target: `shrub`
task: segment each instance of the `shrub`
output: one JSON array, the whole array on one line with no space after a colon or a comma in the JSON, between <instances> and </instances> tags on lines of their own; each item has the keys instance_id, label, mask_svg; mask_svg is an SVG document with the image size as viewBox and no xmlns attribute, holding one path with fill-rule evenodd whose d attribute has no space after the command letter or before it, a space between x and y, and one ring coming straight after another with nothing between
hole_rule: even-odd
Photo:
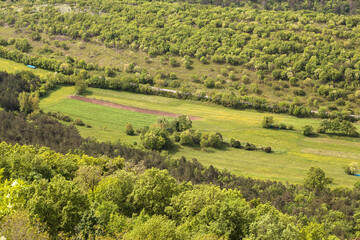
<instances>
[{"instance_id":1,"label":"shrub","mask_svg":"<svg viewBox=\"0 0 360 240\"><path fill-rule=\"evenodd\" d=\"M256 150L256 146L255 145L250 143L246 143L244 147L245 150Z\"/></svg>"},{"instance_id":2,"label":"shrub","mask_svg":"<svg viewBox=\"0 0 360 240\"><path fill-rule=\"evenodd\" d=\"M29 42L25 39L17 38L19 39L16 39L14 44L15 49L16 49L23 52L28 52L31 48L31 46Z\"/></svg>"},{"instance_id":3,"label":"shrub","mask_svg":"<svg viewBox=\"0 0 360 240\"><path fill-rule=\"evenodd\" d=\"M75 119L74 123L79 126L85 126L85 123L80 119Z\"/></svg>"},{"instance_id":4,"label":"shrub","mask_svg":"<svg viewBox=\"0 0 360 240\"><path fill-rule=\"evenodd\" d=\"M292 86L296 86L298 82L298 81L295 77L291 77L289 80L289 82Z\"/></svg>"},{"instance_id":5,"label":"shrub","mask_svg":"<svg viewBox=\"0 0 360 240\"><path fill-rule=\"evenodd\" d=\"M134 129L133 128L132 124L126 124L125 129L125 133L128 135L134 135L135 133Z\"/></svg>"},{"instance_id":6,"label":"shrub","mask_svg":"<svg viewBox=\"0 0 360 240\"><path fill-rule=\"evenodd\" d=\"M208 61L206 57L202 56L200 59L200 62L203 64L208 64Z\"/></svg>"},{"instance_id":7,"label":"shrub","mask_svg":"<svg viewBox=\"0 0 360 240\"><path fill-rule=\"evenodd\" d=\"M71 122L71 120L70 116L66 115L61 115L60 114L59 119L64 121L67 122Z\"/></svg>"},{"instance_id":8,"label":"shrub","mask_svg":"<svg viewBox=\"0 0 360 240\"><path fill-rule=\"evenodd\" d=\"M192 135L190 131L188 130L184 131L180 134L180 144L183 145L189 145L193 144L192 137Z\"/></svg>"},{"instance_id":9,"label":"shrub","mask_svg":"<svg viewBox=\"0 0 360 240\"><path fill-rule=\"evenodd\" d=\"M268 117L265 116L263 119L262 123L262 127L265 128L272 128L274 123L274 120L272 116Z\"/></svg>"},{"instance_id":10,"label":"shrub","mask_svg":"<svg viewBox=\"0 0 360 240\"><path fill-rule=\"evenodd\" d=\"M170 73L170 76L169 76L171 80L173 80L177 79L177 75L174 73Z\"/></svg>"},{"instance_id":11,"label":"shrub","mask_svg":"<svg viewBox=\"0 0 360 240\"><path fill-rule=\"evenodd\" d=\"M302 134L305 136L309 136L313 134L313 127L309 125L304 125L306 126L303 126L302 130Z\"/></svg>"},{"instance_id":12,"label":"shrub","mask_svg":"<svg viewBox=\"0 0 360 240\"><path fill-rule=\"evenodd\" d=\"M292 125L288 125L287 128L287 130L293 130L294 128L294 126Z\"/></svg>"},{"instance_id":13,"label":"shrub","mask_svg":"<svg viewBox=\"0 0 360 240\"><path fill-rule=\"evenodd\" d=\"M306 96L306 92L305 91L301 89L302 90L294 90L294 94L298 96Z\"/></svg>"},{"instance_id":14,"label":"shrub","mask_svg":"<svg viewBox=\"0 0 360 240\"><path fill-rule=\"evenodd\" d=\"M77 81L75 84L76 94L81 95L85 93L88 87L88 84L84 81Z\"/></svg>"},{"instance_id":15,"label":"shrub","mask_svg":"<svg viewBox=\"0 0 360 240\"><path fill-rule=\"evenodd\" d=\"M234 81L237 80L236 73L235 75L234 71L231 71L229 74L229 76L230 80Z\"/></svg>"},{"instance_id":16,"label":"shrub","mask_svg":"<svg viewBox=\"0 0 360 240\"><path fill-rule=\"evenodd\" d=\"M267 147L263 150L267 153L271 153L272 150L271 147L267 146L269 147Z\"/></svg>"},{"instance_id":17,"label":"shrub","mask_svg":"<svg viewBox=\"0 0 360 240\"><path fill-rule=\"evenodd\" d=\"M351 163L345 168L345 172L350 175L353 175L358 173L359 169L358 163L357 162L353 162Z\"/></svg>"},{"instance_id":18,"label":"shrub","mask_svg":"<svg viewBox=\"0 0 360 240\"><path fill-rule=\"evenodd\" d=\"M288 127L283 123L279 123L279 129L285 129Z\"/></svg>"},{"instance_id":19,"label":"shrub","mask_svg":"<svg viewBox=\"0 0 360 240\"><path fill-rule=\"evenodd\" d=\"M219 148L221 148L220 147L222 143L222 139L220 134L212 132L213 133L206 133L202 134L202 138L200 144L202 148L208 147Z\"/></svg>"},{"instance_id":20,"label":"shrub","mask_svg":"<svg viewBox=\"0 0 360 240\"><path fill-rule=\"evenodd\" d=\"M173 137L173 138L175 142L179 142L180 140L180 132L174 132Z\"/></svg>"},{"instance_id":21,"label":"shrub","mask_svg":"<svg viewBox=\"0 0 360 240\"><path fill-rule=\"evenodd\" d=\"M230 138L230 142L229 140L231 147L237 148L241 148L241 144L239 140L235 140L234 138Z\"/></svg>"},{"instance_id":22,"label":"shrub","mask_svg":"<svg viewBox=\"0 0 360 240\"><path fill-rule=\"evenodd\" d=\"M214 88L215 87L215 83L213 79L211 78L209 78L205 80L204 83L207 88Z\"/></svg>"},{"instance_id":23,"label":"shrub","mask_svg":"<svg viewBox=\"0 0 360 240\"><path fill-rule=\"evenodd\" d=\"M176 59L174 58L170 58L170 60L169 61L171 66L174 67L180 66L179 65Z\"/></svg>"}]
</instances>

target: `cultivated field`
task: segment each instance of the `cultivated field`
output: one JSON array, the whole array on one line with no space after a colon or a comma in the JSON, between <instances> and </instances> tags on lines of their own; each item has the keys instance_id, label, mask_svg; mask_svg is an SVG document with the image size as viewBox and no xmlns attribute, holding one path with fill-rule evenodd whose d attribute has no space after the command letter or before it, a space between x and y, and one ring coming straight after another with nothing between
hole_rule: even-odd
<instances>
[{"instance_id":1,"label":"cultivated field","mask_svg":"<svg viewBox=\"0 0 360 240\"><path fill-rule=\"evenodd\" d=\"M203 131L217 131L222 133L225 139L232 137L239 139L242 143L249 142L259 146L271 146L275 152L270 154L259 152L248 151L231 148L201 150L197 147L186 147L177 145L169 152L177 156L184 156L190 159L195 158L207 165L211 164L222 169L226 168L234 173L257 178L287 181L294 183L300 183L311 166L319 166L331 177L337 185L351 185L359 179L344 173L343 167L351 162L360 160L360 138L337 137L321 135L313 138L305 137L300 132L301 127L308 124L318 127L320 120L314 119L302 119L284 115L280 115L250 111L240 111L206 103L180 100L154 96L149 96L137 94L90 88L89 97L137 107L201 117L203 119L193 122L193 128ZM84 137L92 136L102 141L107 140L115 141L119 139L131 142L138 141L138 136L130 137L124 134L124 124L131 123L138 128L156 121L158 117L154 115L149 115L68 99L67 97L74 92L74 87L62 87L46 98L41 100L40 106L45 111L59 111L67 114L74 118L81 118L85 123L93 125L93 128L78 127ZM275 121L294 125L295 131L262 129L261 122L264 116L274 116Z\"/></svg>"}]
</instances>

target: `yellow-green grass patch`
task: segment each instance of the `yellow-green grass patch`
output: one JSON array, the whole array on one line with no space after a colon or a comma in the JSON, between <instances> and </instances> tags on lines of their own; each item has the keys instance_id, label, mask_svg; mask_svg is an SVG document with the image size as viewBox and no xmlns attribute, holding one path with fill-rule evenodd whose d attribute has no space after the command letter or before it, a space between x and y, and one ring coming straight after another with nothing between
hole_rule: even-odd
<instances>
[{"instance_id":1,"label":"yellow-green grass patch","mask_svg":"<svg viewBox=\"0 0 360 240\"><path fill-rule=\"evenodd\" d=\"M41 69L37 68L35 69L30 68L25 65L21 63L17 63L8 59L0 58L0 71L4 71L10 73L14 73L19 70L19 71L24 70L30 71L37 75L44 77L45 76L49 73L51 73L52 72Z\"/></svg>"}]
</instances>

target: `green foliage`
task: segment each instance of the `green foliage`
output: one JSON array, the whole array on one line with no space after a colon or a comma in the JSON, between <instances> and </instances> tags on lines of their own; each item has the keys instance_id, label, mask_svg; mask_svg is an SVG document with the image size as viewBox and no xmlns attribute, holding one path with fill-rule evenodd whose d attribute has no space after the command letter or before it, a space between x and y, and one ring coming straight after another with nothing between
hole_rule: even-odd
<instances>
[{"instance_id":1,"label":"green foliage","mask_svg":"<svg viewBox=\"0 0 360 240\"><path fill-rule=\"evenodd\" d=\"M357 132L357 128L349 121L338 118L337 119L331 120L323 120L320 124L318 131L319 133L323 133L341 135L356 137L358 137L359 133Z\"/></svg>"},{"instance_id":2,"label":"green foliage","mask_svg":"<svg viewBox=\"0 0 360 240\"><path fill-rule=\"evenodd\" d=\"M350 174L348 175L353 175L359 173L359 166L357 162L353 162L349 164L345 169L345 173Z\"/></svg>"},{"instance_id":3,"label":"green foliage","mask_svg":"<svg viewBox=\"0 0 360 240\"><path fill-rule=\"evenodd\" d=\"M124 237L127 239L145 239L152 240L163 239L167 239L180 240L185 238L185 233L178 230L174 222L174 221L168 219L164 216L160 216L154 215L144 222L142 221L137 221L132 225L132 229L130 232L126 233Z\"/></svg>"},{"instance_id":4,"label":"green foliage","mask_svg":"<svg viewBox=\"0 0 360 240\"><path fill-rule=\"evenodd\" d=\"M133 174L123 171L119 171L115 174L107 177L101 180L97 187L95 188L94 195L95 199L99 202L103 202L105 201L110 202L116 205L118 209L118 211L125 215L131 214L133 210L133 205L128 201L129 195L133 192L134 185L136 178Z\"/></svg>"},{"instance_id":5,"label":"green foliage","mask_svg":"<svg viewBox=\"0 0 360 240\"><path fill-rule=\"evenodd\" d=\"M189 117L190 116L182 115L178 117L176 117L173 121L177 132L182 132L191 128L192 128L192 122Z\"/></svg>"},{"instance_id":6,"label":"green foliage","mask_svg":"<svg viewBox=\"0 0 360 240\"><path fill-rule=\"evenodd\" d=\"M211 78L207 78L204 82L205 86L208 88L214 88L215 86L215 81Z\"/></svg>"},{"instance_id":7,"label":"green foliage","mask_svg":"<svg viewBox=\"0 0 360 240\"><path fill-rule=\"evenodd\" d=\"M87 87L88 89L88 84L84 81L79 80L79 82L78 80L75 84L76 94L80 95L84 95L82 94L86 93Z\"/></svg>"},{"instance_id":8,"label":"green foliage","mask_svg":"<svg viewBox=\"0 0 360 240\"><path fill-rule=\"evenodd\" d=\"M140 138L145 148L155 150L160 150L166 148L166 146L170 145L171 143L171 141L169 137L168 138L168 133L161 129L157 128L153 128L145 132L142 132Z\"/></svg>"},{"instance_id":9,"label":"green foliage","mask_svg":"<svg viewBox=\"0 0 360 240\"><path fill-rule=\"evenodd\" d=\"M313 135L313 127L310 125L306 125L302 127L302 134L305 136L309 136Z\"/></svg>"},{"instance_id":10,"label":"green foliage","mask_svg":"<svg viewBox=\"0 0 360 240\"><path fill-rule=\"evenodd\" d=\"M220 148L222 144L222 140L221 135L217 134L219 133L212 132L210 133L203 133L202 135L200 144L201 148L211 147L216 148Z\"/></svg>"},{"instance_id":11,"label":"green foliage","mask_svg":"<svg viewBox=\"0 0 360 240\"><path fill-rule=\"evenodd\" d=\"M86 209L88 204L87 196L81 192L73 182L67 180L60 176L56 176L49 182L42 180L35 182L30 191L31 197L26 205L27 208L31 216L38 218L42 221L46 222L49 232L52 236L56 236L61 231L74 234L75 230L74 228L81 219L83 213Z\"/></svg>"},{"instance_id":12,"label":"green foliage","mask_svg":"<svg viewBox=\"0 0 360 240\"><path fill-rule=\"evenodd\" d=\"M75 119L74 122L76 125L81 126L85 126L85 123L80 119Z\"/></svg>"},{"instance_id":13,"label":"green foliage","mask_svg":"<svg viewBox=\"0 0 360 240\"><path fill-rule=\"evenodd\" d=\"M80 166L76 173L76 177L74 178L74 182L76 182L80 189L85 193L89 191L94 191L95 188L101 180L102 178L102 170L100 166L82 165L84 166Z\"/></svg>"},{"instance_id":14,"label":"green foliage","mask_svg":"<svg viewBox=\"0 0 360 240\"><path fill-rule=\"evenodd\" d=\"M132 125L130 124L126 124L125 127L125 133L128 135L134 135L135 133L135 132Z\"/></svg>"},{"instance_id":15,"label":"green foliage","mask_svg":"<svg viewBox=\"0 0 360 240\"><path fill-rule=\"evenodd\" d=\"M274 123L274 120L272 116L270 117L266 117L266 115L263 119L262 123L262 127L265 128L272 128Z\"/></svg>"},{"instance_id":16,"label":"green foliage","mask_svg":"<svg viewBox=\"0 0 360 240\"><path fill-rule=\"evenodd\" d=\"M193 144L192 137L192 133L188 130L181 132L180 137L180 144L183 145L189 145Z\"/></svg>"},{"instance_id":17,"label":"green foliage","mask_svg":"<svg viewBox=\"0 0 360 240\"><path fill-rule=\"evenodd\" d=\"M254 221L250 224L249 233L248 237L245 238L246 240L255 239L301 239L297 227L294 223L293 219L279 212L273 207L268 204L263 204L265 205L260 205L253 210L255 217Z\"/></svg>"},{"instance_id":18,"label":"green foliage","mask_svg":"<svg viewBox=\"0 0 360 240\"><path fill-rule=\"evenodd\" d=\"M171 197L177 194L179 190L175 180L166 170L161 170L154 168L145 171L145 173L139 176L137 180L134 185L134 188L130 196L131 201L138 211L144 210L150 214L163 214L166 206L168 206L170 202Z\"/></svg>"},{"instance_id":19,"label":"green foliage","mask_svg":"<svg viewBox=\"0 0 360 240\"><path fill-rule=\"evenodd\" d=\"M22 52L29 52L31 48L31 46L29 42L25 39L17 38L15 41L14 46L16 49Z\"/></svg>"},{"instance_id":20,"label":"green foliage","mask_svg":"<svg viewBox=\"0 0 360 240\"><path fill-rule=\"evenodd\" d=\"M2 219L2 223L0 225L0 235L6 239L23 239L42 240L46 240L51 239L49 235L44 228L44 224L40 223L37 219L31 219L28 213L24 210L20 210L15 212L12 214L6 216Z\"/></svg>"},{"instance_id":21,"label":"green foliage","mask_svg":"<svg viewBox=\"0 0 360 240\"><path fill-rule=\"evenodd\" d=\"M329 178L325 176L325 172L321 169L318 167L311 167L308 172L307 175L307 176L304 180L304 186L308 189L314 191L320 191L324 189L330 184L332 183L332 179Z\"/></svg>"},{"instance_id":22,"label":"green foliage","mask_svg":"<svg viewBox=\"0 0 360 240\"><path fill-rule=\"evenodd\" d=\"M22 92L21 94L20 92L18 99L19 101L20 111L26 113L24 114L28 114L38 109L39 107L39 98L37 94L31 94L26 92Z\"/></svg>"}]
</instances>

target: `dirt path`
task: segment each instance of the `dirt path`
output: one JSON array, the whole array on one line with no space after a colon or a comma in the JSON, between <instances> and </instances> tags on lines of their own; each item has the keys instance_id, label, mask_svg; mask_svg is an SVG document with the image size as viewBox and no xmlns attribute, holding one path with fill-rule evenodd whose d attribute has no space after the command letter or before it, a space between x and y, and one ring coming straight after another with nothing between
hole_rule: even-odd
<instances>
[{"instance_id":1,"label":"dirt path","mask_svg":"<svg viewBox=\"0 0 360 240\"><path fill-rule=\"evenodd\" d=\"M114 103L102 100L95 99L79 96L72 95L68 98L91 103L92 103L110 107L126 110L142 113L156 115L170 117L176 117L181 115L182 114L178 114L162 111L153 110L141 108ZM190 116L188 117L192 120L197 120L201 119L200 117Z\"/></svg>"}]
</instances>

